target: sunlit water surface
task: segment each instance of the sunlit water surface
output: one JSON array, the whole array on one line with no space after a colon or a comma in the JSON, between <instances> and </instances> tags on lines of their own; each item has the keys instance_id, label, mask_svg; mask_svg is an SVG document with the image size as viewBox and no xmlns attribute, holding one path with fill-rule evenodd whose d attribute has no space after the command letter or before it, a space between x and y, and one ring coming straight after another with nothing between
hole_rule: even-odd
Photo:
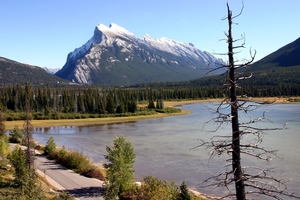
<instances>
[{"instance_id":1,"label":"sunlit water surface","mask_svg":"<svg viewBox=\"0 0 300 200\"><path fill-rule=\"evenodd\" d=\"M112 146L114 137L118 135L124 135L126 139L130 141L135 148L136 156L135 168L137 181L148 175L152 175L161 179L174 180L180 184L184 179L189 187L206 194L219 195L223 195L223 189L209 188L202 188L201 184L203 180L218 172L224 170L225 160L229 158L225 155L210 159L209 150L204 148L192 148L199 145L199 138L208 141L213 135L220 134L230 134L230 130L231 124L224 125L215 133L209 132L215 129L217 125L213 123L203 125L213 117L212 113L207 107L214 108L214 104L208 103L197 104L185 105L181 109L191 110L192 114L186 115L145 120L133 122L103 125L83 126L67 126L36 129L34 133L34 137L41 144L45 144L51 135L53 136L57 145L80 151L92 158L94 162L106 162L103 156L106 154L106 146ZM299 196L300 182L300 130L300 104L276 104L274 105L266 105L246 115L241 115L242 120L251 118L252 119L263 114L266 110L265 116L270 117L274 123L257 123L257 127L266 127L270 128L281 127L288 122L288 130L273 131L269 131L264 137L262 146L279 150L278 154L283 159L275 158L270 162L260 162L256 159L252 159L242 160L243 164L251 165L255 165L267 168L272 168L277 172L273 175L291 181L288 185L291 192L296 192Z\"/></svg>"}]
</instances>

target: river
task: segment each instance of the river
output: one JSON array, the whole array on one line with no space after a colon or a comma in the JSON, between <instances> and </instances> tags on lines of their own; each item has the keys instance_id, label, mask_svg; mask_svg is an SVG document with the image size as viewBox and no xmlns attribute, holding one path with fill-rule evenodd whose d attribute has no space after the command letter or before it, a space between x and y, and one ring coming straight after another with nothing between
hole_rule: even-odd
<instances>
[{"instance_id":1,"label":"river","mask_svg":"<svg viewBox=\"0 0 300 200\"><path fill-rule=\"evenodd\" d=\"M40 144L45 144L51 135L53 136L57 145L66 147L73 150L78 150L92 158L94 162L105 162L103 155L106 155L106 146L112 146L114 137L118 135L124 135L126 139L130 141L134 147L137 156L135 165L136 179L140 180L147 175L152 175L161 179L174 180L179 184L184 180L190 188L206 194L219 196L223 194L224 190L219 188L205 188L201 187L202 181L212 175L225 169L225 160L229 158L225 155L215 157L210 160L209 150L204 148L193 148L200 144L199 138L208 141L214 134L230 134L230 124L220 127L216 133L209 132L215 129L217 125L213 123L205 124L214 116L209 108L215 108L215 104L209 103L183 105L182 109L193 111L188 115L176 116L114 124L86 126L70 126L43 128L35 129L34 134L34 139L38 140ZM261 162L256 159L242 159L242 164L249 165L255 164L265 168L271 168L276 171L275 177L283 178L290 181L288 185L290 192L294 192L300 195L298 191L300 187L300 150L299 146L300 142L300 104L274 104L270 105L265 105L254 111L240 116L247 120L261 116L265 111L265 116L271 118L273 123L265 122L256 124L257 127L266 128L283 127L284 123L288 123L288 129L284 130L268 131L264 137L262 145L264 147L279 150L278 155L283 158L275 158L270 162L265 161Z\"/></svg>"}]
</instances>

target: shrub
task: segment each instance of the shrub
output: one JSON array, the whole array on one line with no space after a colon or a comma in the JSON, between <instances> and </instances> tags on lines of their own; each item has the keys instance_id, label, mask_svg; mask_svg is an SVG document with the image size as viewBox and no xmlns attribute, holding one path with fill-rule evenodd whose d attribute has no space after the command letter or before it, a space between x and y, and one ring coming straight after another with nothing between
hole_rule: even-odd
<instances>
[{"instance_id":1,"label":"shrub","mask_svg":"<svg viewBox=\"0 0 300 200\"><path fill-rule=\"evenodd\" d=\"M14 143L21 143L23 139L23 137L22 133L18 127L17 125L16 125L13 130L9 132L9 142Z\"/></svg>"},{"instance_id":2,"label":"shrub","mask_svg":"<svg viewBox=\"0 0 300 200\"><path fill-rule=\"evenodd\" d=\"M91 167L90 161L86 156L81 153L77 151L69 151L71 152L67 152L66 160L66 164L65 162L66 167L71 169L78 173L80 173L89 169L89 167Z\"/></svg>"},{"instance_id":3,"label":"shrub","mask_svg":"<svg viewBox=\"0 0 300 200\"><path fill-rule=\"evenodd\" d=\"M101 169L99 169L95 167L88 169L82 172L81 174L84 176L92 178L96 178L96 179L104 181L105 179L105 178L100 170Z\"/></svg>"},{"instance_id":4,"label":"shrub","mask_svg":"<svg viewBox=\"0 0 300 200\"><path fill-rule=\"evenodd\" d=\"M56 146L55 141L53 136L52 136L48 139L47 144L44 149L45 156L46 155L48 155L56 151Z\"/></svg>"},{"instance_id":5,"label":"shrub","mask_svg":"<svg viewBox=\"0 0 300 200\"><path fill-rule=\"evenodd\" d=\"M179 192L177 184L174 181L170 183L167 181L163 181L158 179L158 178L151 176L147 176L143 179L141 187L136 187L131 190L126 191L122 193L122 199L131 200L147 199L152 200L159 200L163 199L174 200L178 200L179 196Z\"/></svg>"},{"instance_id":6,"label":"shrub","mask_svg":"<svg viewBox=\"0 0 300 200\"><path fill-rule=\"evenodd\" d=\"M53 155L54 157L52 158L56 160L56 161L64 166L65 166L67 155L67 151L64 145L57 153L58 154Z\"/></svg>"}]
</instances>

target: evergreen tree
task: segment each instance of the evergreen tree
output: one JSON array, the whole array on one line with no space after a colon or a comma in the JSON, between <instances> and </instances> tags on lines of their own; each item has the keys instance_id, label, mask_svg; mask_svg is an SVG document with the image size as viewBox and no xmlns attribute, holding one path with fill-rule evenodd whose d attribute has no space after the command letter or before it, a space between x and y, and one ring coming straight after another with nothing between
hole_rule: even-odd
<instances>
[{"instance_id":1,"label":"evergreen tree","mask_svg":"<svg viewBox=\"0 0 300 200\"><path fill-rule=\"evenodd\" d=\"M137 102L133 100L132 100L128 102L129 106L128 104L128 111L132 113L135 113L137 111L138 107L137 106Z\"/></svg>"},{"instance_id":2,"label":"evergreen tree","mask_svg":"<svg viewBox=\"0 0 300 200\"><path fill-rule=\"evenodd\" d=\"M159 109L163 109L164 107L163 100L162 99L158 99L157 101L156 108Z\"/></svg>"},{"instance_id":3,"label":"evergreen tree","mask_svg":"<svg viewBox=\"0 0 300 200\"><path fill-rule=\"evenodd\" d=\"M0 106L0 137L5 135L5 126L4 121L5 123L5 118L3 112L2 113L2 109Z\"/></svg>"},{"instance_id":4,"label":"evergreen tree","mask_svg":"<svg viewBox=\"0 0 300 200\"><path fill-rule=\"evenodd\" d=\"M149 100L148 107L150 109L151 109L155 108L155 104L154 104L153 100Z\"/></svg>"},{"instance_id":5,"label":"evergreen tree","mask_svg":"<svg viewBox=\"0 0 300 200\"><path fill-rule=\"evenodd\" d=\"M37 183L37 175L33 169L28 169L26 165L27 165L26 161L27 161L25 152L19 147L21 146L16 146L16 147L12 152L10 158L10 160L12 164L15 169L15 183L20 187L22 192L21 195L20 199L35 199L40 200L38 199L43 199L42 192L41 188L38 187L36 183Z\"/></svg>"},{"instance_id":6,"label":"evergreen tree","mask_svg":"<svg viewBox=\"0 0 300 200\"><path fill-rule=\"evenodd\" d=\"M31 123L32 117L30 112L30 108L29 99L27 93L25 95L25 111L26 109L25 116L25 120L23 125L24 131L24 136L27 148L26 151L26 161L28 170L31 171L32 168L33 170L34 160L34 156L32 148L33 141L32 134L33 130L33 126Z\"/></svg>"},{"instance_id":7,"label":"evergreen tree","mask_svg":"<svg viewBox=\"0 0 300 200\"><path fill-rule=\"evenodd\" d=\"M0 162L1 160L5 161L7 157L7 156L9 153L9 149L8 138L5 133L5 131L4 116L1 109L0 107Z\"/></svg>"},{"instance_id":8,"label":"evergreen tree","mask_svg":"<svg viewBox=\"0 0 300 200\"><path fill-rule=\"evenodd\" d=\"M188 190L186 183L185 184L184 180L180 186L180 189L179 200L191 200L191 197Z\"/></svg>"},{"instance_id":9,"label":"evergreen tree","mask_svg":"<svg viewBox=\"0 0 300 200\"><path fill-rule=\"evenodd\" d=\"M9 149L8 139L6 135L2 135L4 136L0 136L0 161L6 161L10 150Z\"/></svg>"},{"instance_id":10,"label":"evergreen tree","mask_svg":"<svg viewBox=\"0 0 300 200\"><path fill-rule=\"evenodd\" d=\"M115 113L115 104L113 96L110 94L109 94L106 99L107 99L106 110L107 112L111 114Z\"/></svg>"},{"instance_id":11,"label":"evergreen tree","mask_svg":"<svg viewBox=\"0 0 300 200\"><path fill-rule=\"evenodd\" d=\"M26 155L24 151L19 147L21 146L16 146L14 150L12 152L10 158L10 160L12 164L15 169L15 181L18 186L22 187L24 186L26 181L28 178L28 171L26 165Z\"/></svg>"},{"instance_id":12,"label":"evergreen tree","mask_svg":"<svg viewBox=\"0 0 300 200\"><path fill-rule=\"evenodd\" d=\"M104 157L110 162L104 166L107 170L107 175L105 185L106 192L105 193L105 199L116 199L116 197L121 195L123 192L128 190L132 188L134 181L134 171L133 167L135 160L136 155L133 147L130 142L126 141L123 136L119 136L114 139L114 143L113 147L106 147L107 155Z\"/></svg>"}]
</instances>

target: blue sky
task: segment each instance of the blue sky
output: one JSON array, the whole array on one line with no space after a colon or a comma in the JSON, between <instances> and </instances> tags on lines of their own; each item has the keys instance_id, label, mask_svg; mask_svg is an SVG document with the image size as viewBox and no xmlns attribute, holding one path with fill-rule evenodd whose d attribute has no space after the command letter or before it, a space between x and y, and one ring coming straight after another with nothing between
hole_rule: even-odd
<instances>
[{"instance_id":1,"label":"blue sky","mask_svg":"<svg viewBox=\"0 0 300 200\"><path fill-rule=\"evenodd\" d=\"M111 23L115 23L133 33L141 39L147 33L153 38L166 37L178 41L192 43L200 50L212 53L225 53L227 48L225 41L218 41L224 38L224 31L227 31L227 22L221 19L227 15L226 0L126 0L111 0L107 1L95 0L53 0L49 1L43 0L28 0L24 1L18 0L0 0L0 56L41 67L60 68L65 64L68 53L81 46L92 37L95 26L104 23L107 27ZM300 37L300 0L244 0L244 10L241 16L234 20L239 24L233 26L233 33L236 38L245 33L246 38L246 47L241 53L237 54L237 58L248 58L250 48L257 50L256 61ZM234 15L238 14L242 6L242 0L228 0ZM226 58L215 54L216 57Z\"/></svg>"}]
</instances>

